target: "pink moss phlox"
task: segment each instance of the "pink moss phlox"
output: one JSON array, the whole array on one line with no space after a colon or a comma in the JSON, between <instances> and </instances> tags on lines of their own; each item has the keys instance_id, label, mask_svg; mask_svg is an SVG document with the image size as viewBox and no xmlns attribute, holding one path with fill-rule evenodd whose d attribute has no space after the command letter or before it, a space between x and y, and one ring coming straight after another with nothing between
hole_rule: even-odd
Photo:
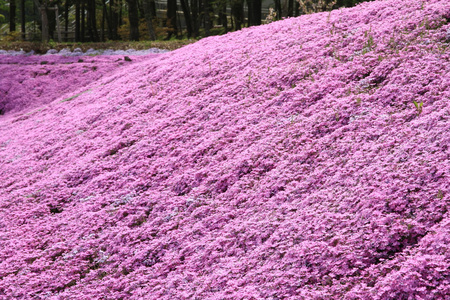
<instances>
[{"instance_id":1,"label":"pink moss phlox","mask_svg":"<svg viewBox=\"0 0 450 300\"><path fill-rule=\"evenodd\" d=\"M83 63L40 65L41 59L21 57L18 73L14 64L1 64L2 74L17 74L10 78L1 77L0 89L19 96L0 98L9 108L0 119L0 298L35 299L447 299L450 292L449 144L450 55L447 34L450 28L450 2L442 0L416 1L387 0L364 3L354 8L303 16L202 40L175 51L117 67L111 58L87 58ZM48 87L44 77L71 71L69 83L48 81L61 86ZM99 67L93 71L76 91L74 84L86 65ZM47 75L33 77L33 73L50 71ZM420 113L413 102L424 103Z\"/></svg>"}]
</instances>

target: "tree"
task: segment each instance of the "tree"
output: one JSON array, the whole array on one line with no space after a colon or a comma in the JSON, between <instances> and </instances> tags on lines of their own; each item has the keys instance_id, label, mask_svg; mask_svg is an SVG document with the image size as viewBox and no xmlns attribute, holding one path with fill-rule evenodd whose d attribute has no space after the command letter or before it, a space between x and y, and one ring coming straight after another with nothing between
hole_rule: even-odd
<instances>
[{"instance_id":1,"label":"tree","mask_svg":"<svg viewBox=\"0 0 450 300\"><path fill-rule=\"evenodd\" d=\"M167 0L167 26L169 29L167 39L169 39L174 35L176 36L178 32L177 29L177 0Z\"/></svg>"},{"instance_id":2,"label":"tree","mask_svg":"<svg viewBox=\"0 0 450 300\"><path fill-rule=\"evenodd\" d=\"M34 0L34 2L40 12L42 29L41 28L42 37L41 37L43 42L48 42L49 40L49 28L47 11L47 7L48 5L47 0L42 0L42 3L39 2L39 0Z\"/></svg>"},{"instance_id":3,"label":"tree","mask_svg":"<svg viewBox=\"0 0 450 300\"><path fill-rule=\"evenodd\" d=\"M96 5L95 0L86 0L87 4L86 8L87 12L87 28L90 40L90 41L95 42L99 41L98 30L97 32L96 12Z\"/></svg>"},{"instance_id":4,"label":"tree","mask_svg":"<svg viewBox=\"0 0 450 300\"><path fill-rule=\"evenodd\" d=\"M255 24L253 25L261 25L262 13L261 15L262 5L262 0L254 0L254 6L255 8L253 12L253 17Z\"/></svg>"},{"instance_id":5,"label":"tree","mask_svg":"<svg viewBox=\"0 0 450 300\"><path fill-rule=\"evenodd\" d=\"M288 0L288 11L287 16L290 17L294 16L294 2L296 1L292 0Z\"/></svg>"},{"instance_id":6,"label":"tree","mask_svg":"<svg viewBox=\"0 0 450 300\"><path fill-rule=\"evenodd\" d=\"M250 26L254 25L253 15L254 5L254 1L256 0L246 0L248 9L248 25Z\"/></svg>"},{"instance_id":7,"label":"tree","mask_svg":"<svg viewBox=\"0 0 450 300\"><path fill-rule=\"evenodd\" d=\"M324 11L331 10L336 3L336 1L334 0L298 0L300 6L300 10L305 14L307 14L319 12Z\"/></svg>"},{"instance_id":8,"label":"tree","mask_svg":"<svg viewBox=\"0 0 450 300\"><path fill-rule=\"evenodd\" d=\"M191 15L191 10L189 4L190 3L186 0L180 0L180 2L185 20L188 38L193 37L195 36L194 29L193 19Z\"/></svg>"},{"instance_id":9,"label":"tree","mask_svg":"<svg viewBox=\"0 0 450 300\"><path fill-rule=\"evenodd\" d=\"M85 42L86 41L85 38L86 20L85 16L86 14L86 9L85 2L83 1L79 1L81 2L80 5L81 5L80 10L81 13L80 18L80 36L81 42Z\"/></svg>"},{"instance_id":10,"label":"tree","mask_svg":"<svg viewBox=\"0 0 450 300\"><path fill-rule=\"evenodd\" d=\"M119 15L118 10L119 12L118 6L115 0L109 0L109 13L110 14L106 13L107 17L106 19L108 24L108 38L111 40L118 40L119 38L118 33L119 19ZM107 11L105 3L105 6L104 11L108 12Z\"/></svg>"},{"instance_id":11,"label":"tree","mask_svg":"<svg viewBox=\"0 0 450 300\"><path fill-rule=\"evenodd\" d=\"M239 30L241 29L244 22L244 4L243 0L231 0L231 12L234 22L234 28L235 30Z\"/></svg>"},{"instance_id":12,"label":"tree","mask_svg":"<svg viewBox=\"0 0 450 300\"><path fill-rule=\"evenodd\" d=\"M156 36L153 24L153 21L156 15L155 6L155 1L153 0L143 0L144 17L145 17L148 33L149 31L149 37L152 41L156 40Z\"/></svg>"},{"instance_id":13,"label":"tree","mask_svg":"<svg viewBox=\"0 0 450 300\"><path fill-rule=\"evenodd\" d=\"M20 6L21 14L21 25L22 39L25 40L26 28L26 24L25 7L25 0L21 0L21 8Z\"/></svg>"},{"instance_id":14,"label":"tree","mask_svg":"<svg viewBox=\"0 0 450 300\"><path fill-rule=\"evenodd\" d=\"M356 5L362 2L374 1L372 0L337 0L334 2L336 2L334 6L332 7L334 8L347 7L351 7ZM331 2L330 0L329 2Z\"/></svg>"},{"instance_id":15,"label":"tree","mask_svg":"<svg viewBox=\"0 0 450 300\"><path fill-rule=\"evenodd\" d=\"M81 9L80 0L75 0L75 41L77 42L81 41Z\"/></svg>"},{"instance_id":16,"label":"tree","mask_svg":"<svg viewBox=\"0 0 450 300\"><path fill-rule=\"evenodd\" d=\"M48 22L48 35L50 40L54 35L55 30L56 26L56 13L54 7L54 3L50 2L52 1L47 1L47 5L46 10Z\"/></svg>"},{"instance_id":17,"label":"tree","mask_svg":"<svg viewBox=\"0 0 450 300\"><path fill-rule=\"evenodd\" d=\"M191 0L191 7L192 17L193 33L193 37L198 37L199 35L200 22L199 15L199 1L197 0Z\"/></svg>"},{"instance_id":18,"label":"tree","mask_svg":"<svg viewBox=\"0 0 450 300\"><path fill-rule=\"evenodd\" d=\"M15 0L10 0L10 8L9 12L10 16L9 24L10 32L15 32L16 30L16 4Z\"/></svg>"},{"instance_id":19,"label":"tree","mask_svg":"<svg viewBox=\"0 0 450 300\"><path fill-rule=\"evenodd\" d=\"M130 40L135 41L139 41L139 19L138 4L137 0L127 0L128 4L128 12L130 28Z\"/></svg>"},{"instance_id":20,"label":"tree","mask_svg":"<svg viewBox=\"0 0 450 300\"><path fill-rule=\"evenodd\" d=\"M5 5L6 3L2 0L0 0L0 23L5 21L6 19L5 15L1 13L5 12L4 11L6 7Z\"/></svg>"},{"instance_id":21,"label":"tree","mask_svg":"<svg viewBox=\"0 0 450 300\"><path fill-rule=\"evenodd\" d=\"M65 32L65 37L66 41L68 38L69 20L69 1L67 0L65 1L64 12L64 16L65 22L64 26Z\"/></svg>"},{"instance_id":22,"label":"tree","mask_svg":"<svg viewBox=\"0 0 450 300\"><path fill-rule=\"evenodd\" d=\"M274 0L276 15L279 20L282 16L282 9L281 0Z\"/></svg>"},{"instance_id":23,"label":"tree","mask_svg":"<svg viewBox=\"0 0 450 300\"><path fill-rule=\"evenodd\" d=\"M219 19L219 25L222 25L226 33L228 30L228 26L227 7L227 1L223 0L220 0L216 2L218 11Z\"/></svg>"},{"instance_id":24,"label":"tree","mask_svg":"<svg viewBox=\"0 0 450 300\"><path fill-rule=\"evenodd\" d=\"M39 12L39 21L42 34L42 41L46 42L53 37L57 26L59 28L58 8L63 8L62 15L64 19L65 37L67 41L69 35L71 11L74 11L75 25L75 41L80 42L105 40L105 38L112 40L120 39L118 32L123 20L122 15L129 17L130 35L130 40L140 40L140 19L145 20L149 40L156 40L156 0L37 0L0 0L0 20L8 23L10 32L16 31L20 21L22 36L25 40L26 21L30 21L34 17L26 12L32 2L36 6ZM168 27L167 40L174 36L182 37L181 24L177 14L177 3L179 3L183 14L188 38L197 38L202 27L206 36L210 35L214 25L221 25L226 33L229 28L229 17L231 16L231 30L238 30L245 26L255 26L261 24L261 16L262 0L167 0L167 15L163 26ZM354 6L359 3L372 0L273 0L276 15L276 19L327 10L334 8ZM101 26L101 37L98 32L97 26ZM229 12L227 8L231 10L231 15L228 16Z\"/></svg>"},{"instance_id":25,"label":"tree","mask_svg":"<svg viewBox=\"0 0 450 300\"><path fill-rule=\"evenodd\" d=\"M210 31L213 26L213 17L214 13L212 5L212 0L203 0L204 25L205 31L205 36L209 36L211 35Z\"/></svg>"},{"instance_id":26,"label":"tree","mask_svg":"<svg viewBox=\"0 0 450 300\"><path fill-rule=\"evenodd\" d=\"M262 1L260 0L247 0L248 10L248 25L250 26L257 25L261 25L261 15Z\"/></svg>"},{"instance_id":27,"label":"tree","mask_svg":"<svg viewBox=\"0 0 450 300\"><path fill-rule=\"evenodd\" d=\"M295 17L299 16L300 14L300 5L298 1L294 1L294 11L293 13Z\"/></svg>"}]
</instances>

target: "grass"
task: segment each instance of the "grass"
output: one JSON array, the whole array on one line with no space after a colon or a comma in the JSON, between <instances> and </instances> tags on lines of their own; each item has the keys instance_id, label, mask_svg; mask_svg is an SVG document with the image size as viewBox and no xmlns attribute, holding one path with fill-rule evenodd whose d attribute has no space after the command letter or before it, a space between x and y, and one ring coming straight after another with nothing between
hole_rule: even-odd
<instances>
[{"instance_id":1,"label":"grass","mask_svg":"<svg viewBox=\"0 0 450 300\"><path fill-rule=\"evenodd\" d=\"M23 50L26 52L34 51L38 54L44 54L51 49L61 50L67 48L72 51L77 48L79 48L84 52L91 48L97 50L102 49L125 50L129 49L142 50L152 48L156 48L170 50L174 50L197 41L190 38L190 40L186 39L184 40L154 41L141 41L137 42L125 41L114 41L91 43L58 43L52 42L48 43L15 41L14 42L8 41L0 41L0 49L5 50L11 50L18 51Z\"/></svg>"},{"instance_id":2,"label":"grass","mask_svg":"<svg viewBox=\"0 0 450 300\"><path fill-rule=\"evenodd\" d=\"M65 102L70 101L85 93L92 91L92 89L91 89L84 91L74 95L70 97L60 101L60 103L61 103Z\"/></svg>"}]
</instances>

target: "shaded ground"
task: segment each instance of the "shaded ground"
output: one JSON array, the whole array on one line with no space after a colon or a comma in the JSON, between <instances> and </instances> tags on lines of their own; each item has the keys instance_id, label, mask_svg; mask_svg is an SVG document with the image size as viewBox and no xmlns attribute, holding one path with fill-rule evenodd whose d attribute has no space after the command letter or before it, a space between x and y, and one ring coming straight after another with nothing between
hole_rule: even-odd
<instances>
[{"instance_id":1,"label":"shaded ground","mask_svg":"<svg viewBox=\"0 0 450 300\"><path fill-rule=\"evenodd\" d=\"M156 48L168 50L174 50L188 44L194 43L196 40L176 40L172 41L158 41L152 42L148 41L138 42L115 42L93 43L54 43L48 44L28 42L0 42L0 50L13 50L18 51L22 50L26 52L33 51L38 54L45 54L48 50L53 49L60 50L68 48L72 51L77 48L80 48L84 52L90 49L102 49L125 50L129 49L144 50L151 48Z\"/></svg>"}]
</instances>

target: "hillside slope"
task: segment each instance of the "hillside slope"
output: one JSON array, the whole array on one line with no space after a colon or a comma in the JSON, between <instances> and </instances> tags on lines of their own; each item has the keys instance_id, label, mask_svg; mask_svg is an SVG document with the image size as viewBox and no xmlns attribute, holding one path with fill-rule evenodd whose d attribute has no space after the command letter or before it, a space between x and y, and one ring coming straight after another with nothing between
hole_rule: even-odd
<instances>
[{"instance_id":1,"label":"hillside slope","mask_svg":"<svg viewBox=\"0 0 450 300\"><path fill-rule=\"evenodd\" d=\"M449 145L450 141L450 2L442 0L418 1L391 0L368 2L354 8L293 18L217 37L208 38L175 51L126 66L109 77L98 80L67 99L67 94L33 112L0 116L0 298L45 299L446 299L450 293Z\"/></svg>"},{"instance_id":2,"label":"hillside slope","mask_svg":"<svg viewBox=\"0 0 450 300\"><path fill-rule=\"evenodd\" d=\"M53 101L67 93L73 93L78 89L82 89L87 85L124 66L156 56L158 54L151 54L144 56L136 56L128 57L126 61L124 56L93 56L80 57L56 55L30 56L19 55L13 56L0 54L0 74L4 74L0 79L0 115L6 114L10 115L18 112L25 113L30 111L31 109L40 107Z\"/></svg>"}]
</instances>

